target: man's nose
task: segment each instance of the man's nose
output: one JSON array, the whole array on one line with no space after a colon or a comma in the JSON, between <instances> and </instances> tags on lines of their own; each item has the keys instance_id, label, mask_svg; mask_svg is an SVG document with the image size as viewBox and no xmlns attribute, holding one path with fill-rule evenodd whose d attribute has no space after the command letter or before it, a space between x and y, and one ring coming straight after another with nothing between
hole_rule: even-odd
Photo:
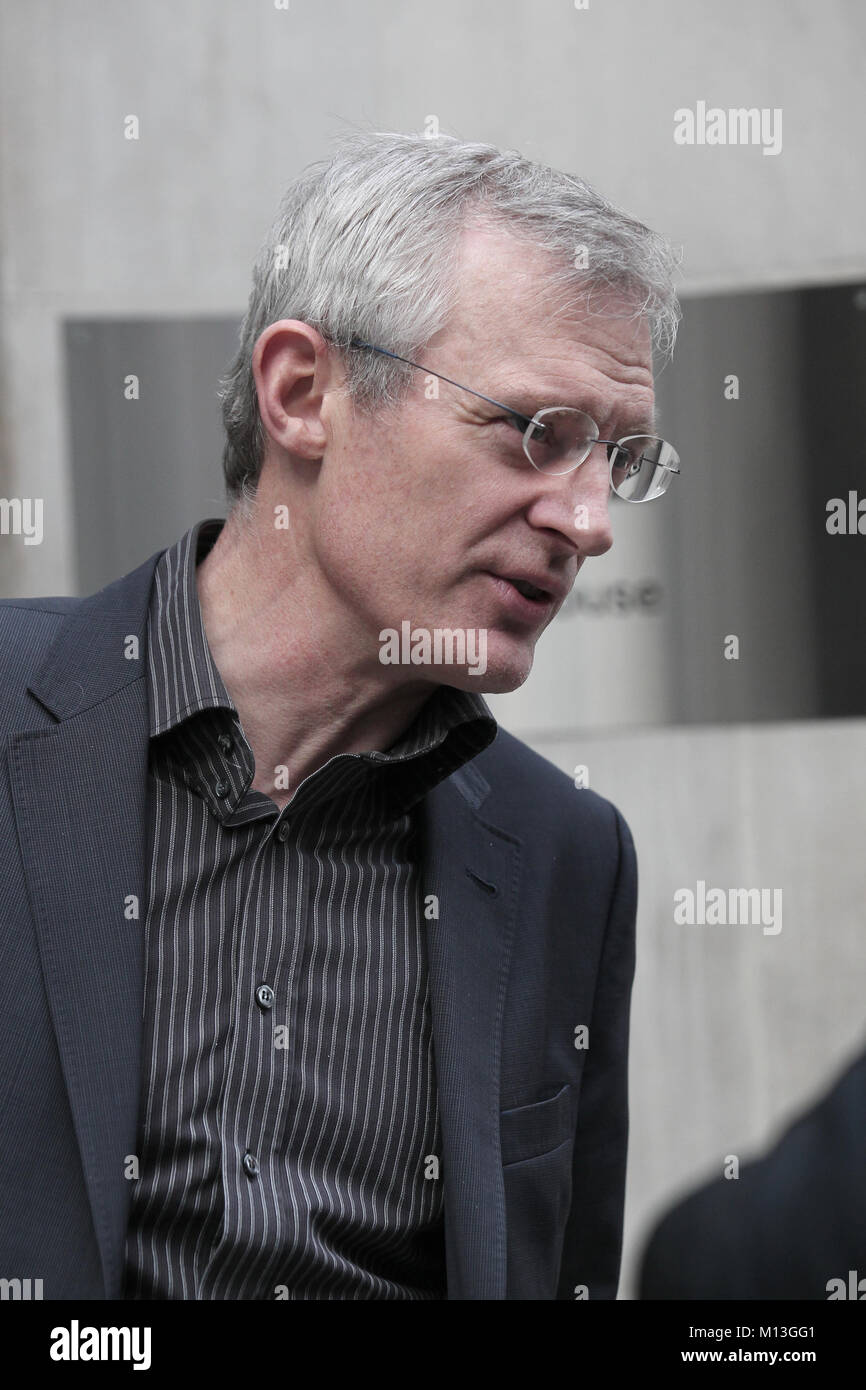
<instances>
[{"instance_id":1,"label":"man's nose","mask_svg":"<svg viewBox=\"0 0 866 1390\"><path fill-rule=\"evenodd\" d=\"M559 530L583 557L602 555L612 547L613 539L609 509L611 495L609 462L606 445L599 443L579 466L568 474L538 475L545 480L529 510L528 518L533 525Z\"/></svg>"}]
</instances>

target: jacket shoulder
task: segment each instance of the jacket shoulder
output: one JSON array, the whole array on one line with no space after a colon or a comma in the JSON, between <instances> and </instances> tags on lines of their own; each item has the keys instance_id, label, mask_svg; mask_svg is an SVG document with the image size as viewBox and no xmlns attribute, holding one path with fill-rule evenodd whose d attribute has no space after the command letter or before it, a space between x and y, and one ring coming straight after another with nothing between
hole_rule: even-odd
<instances>
[{"instance_id":1,"label":"jacket shoulder","mask_svg":"<svg viewBox=\"0 0 866 1390\"><path fill-rule=\"evenodd\" d=\"M14 696L19 700L23 697L28 684L36 672L45 654L68 616L75 612L81 601L77 598L57 597L27 599L0 600L0 692L3 708L8 709L9 696Z\"/></svg>"},{"instance_id":2,"label":"jacket shoulder","mask_svg":"<svg viewBox=\"0 0 866 1390\"><path fill-rule=\"evenodd\" d=\"M620 812L613 803L589 788L577 788L572 778L521 740L500 727L493 742L472 763L490 784L490 795L498 810L514 818L516 824L525 826L528 813L537 822L549 821L556 825L566 824L579 829L591 826L597 831L629 833Z\"/></svg>"},{"instance_id":3,"label":"jacket shoulder","mask_svg":"<svg viewBox=\"0 0 866 1390\"><path fill-rule=\"evenodd\" d=\"M6 599L0 599L0 620L8 613L17 613L40 612L65 614L73 610L82 602L81 598L72 596L51 596L45 597Z\"/></svg>"}]
</instances>

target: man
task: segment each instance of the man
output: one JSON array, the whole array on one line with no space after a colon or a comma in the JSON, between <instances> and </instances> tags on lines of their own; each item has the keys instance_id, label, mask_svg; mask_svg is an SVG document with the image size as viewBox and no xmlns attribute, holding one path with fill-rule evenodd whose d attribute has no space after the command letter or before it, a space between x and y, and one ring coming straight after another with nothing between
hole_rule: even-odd
<instances>
[{"instance_id":1,"label":"man","mask_svg":"<svg viewBox=\"0 0 866 1390\"><path fill-rule=\"evenodd\" d=\"M293 184L259 262L238 356L223 388L229 520L204 522L97 596L3 605L3 701L7 774L2 783L3 996L2 1267L43 1278L45 1297L208 1299L613 1299L618 1285L627 1131L627 1037L637 874L631 836L617 811L497 728L480 691L511 691L527 679L537 639L559 610L585 560L610 548L610 487L634 503L658 497L677 470L676 453L653 434L652 343L672 343L677 313L667 244L573 178L479 144L359 134Z\"/></svg>"}]
</instances>

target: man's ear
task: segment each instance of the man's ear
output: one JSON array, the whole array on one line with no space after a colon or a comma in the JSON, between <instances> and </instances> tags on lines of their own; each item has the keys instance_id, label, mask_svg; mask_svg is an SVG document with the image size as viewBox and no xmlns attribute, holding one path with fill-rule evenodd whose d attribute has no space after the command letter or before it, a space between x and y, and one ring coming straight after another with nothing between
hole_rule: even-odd
<instances>
[{"instance_id":1,"label":"man's ear","mask_svg":"<svg viewBox=\"0 0 866 1390\"><path fill-rule=\"evenodd\" d=\"M322 406L325 393L332 383L333 363L325 339L312 326L297 320L280 320L265 327L255 344L251 361L263 429L276 445L287 452L306 459L319 459L327 444L327 435L322 418Z\"/></svg>"}]
</instances>

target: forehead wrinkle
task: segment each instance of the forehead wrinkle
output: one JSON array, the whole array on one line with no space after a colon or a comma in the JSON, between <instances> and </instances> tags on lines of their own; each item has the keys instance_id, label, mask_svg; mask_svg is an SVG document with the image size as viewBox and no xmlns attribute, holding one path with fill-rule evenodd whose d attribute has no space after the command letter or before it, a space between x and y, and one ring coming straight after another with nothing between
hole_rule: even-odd
<instances>
[{"instance_id":1,"label":"forehead wrinkle","mask_svg":"<svg viewBox=\"0 0 866 1390\"><path fill-rule=\"evenodd\" d=\"M498 361L491 362L500 390L491 389L488 394L530 416L540 409L559 405L582 410L592 417L605 437L615 427L617 437L633 433L656 433L656 416L652 360L638 334L627 334L625 341L614 332L605 342L603 334L605 325L596 322L596 341L575 341L571 334L559 340L548 336L537 352L526 342L516 361L510 362L497 352Z\"/></svg>"}]
</instances>

